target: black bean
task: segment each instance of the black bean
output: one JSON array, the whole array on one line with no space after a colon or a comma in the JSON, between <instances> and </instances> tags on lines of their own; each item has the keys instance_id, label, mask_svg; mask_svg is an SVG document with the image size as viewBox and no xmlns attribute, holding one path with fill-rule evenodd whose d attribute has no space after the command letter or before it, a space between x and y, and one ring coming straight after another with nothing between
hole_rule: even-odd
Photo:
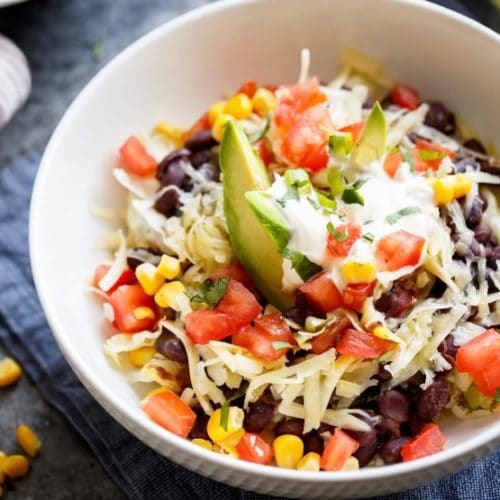
<instances>
[{"instance_id":1,"label":"black bean","mask_svg":"<svg viewBox=\"0 0 500 500\"><path fill-rule=\"evenodd\" d=\"M208 181L213 181L218 182L220 179L220 168L215 165L211 163L204 163L199 170L199 171L207 180Z\"/></svg>"},{"instance_id":2,"label":"black bean","mask_svg":"<svg viewBox=\"0 0 500 500\"><path fill-rule=\"evenodd\" d=\"M162 185L165 186L173 185L178 187L182 187L185 181L187 176L186 171L186 167L190 164L181 158L170 163L167 169L165 169L163 176L159 179Z\"/></svg>"},{"instance_id":3,"label":"black bean","mask_svg":"<svg viewBox=\"0 0 500 500\"><path fill-rule=\"evenodd\" d=\"M205 130L199 132L195 134L187 140L184 146L192 152L202 151L210 148L216 145L217 143L212 134L210 130Z\"/></svg>"},{"instance_id":4,"label":"black bean","mask_svg":"<svg viewBox=\"0 0 500 500\"><path fill-rule=\"evenodd\" d=\"M379 395L378 404L381 414L398 422L404 422L408 420L409 414L409 402L407 396L396 390L389 390Z\"/></svg>"},{"instance_id":5,"label":"black bean","mask_svg":"<svg viewBox=\"0 0 500 500\"><path fill-rule=\"evenodd\" d=\"M425 117L424 123L429 126L434 128L446 134L454 134L456 129L456 124L455 115L451 112L448 109L444 104L438 101L427 101L429 109Z\"/></svg>"},{"instance_id":6,"label":"black bean","mask_svg":"<svg viewBox=\"0 0 500 500\"><path fill-rule=\"evenodd\" d=\"M203 413L202 410L196 410L196 419L194 424L190 432L189 437L191 439L210 439L208 435L207 430L208 416Z\"/></svg>"},{"instance_id":7,"label":"black bean","mask_svg":"<svg viewBox=\"0 0 500 500\"><path fill-rule=\"evenodd\" d=\"M335 427L331 425L325 423L321 423L319 429L318 427L318 431L320 435L324 433L329 432L332 434L334 433Z\"/></svg>"},{"instance_id":8,"label":"black bean","mask_svg":"<svg viewBox=\"0 0 500 500\"><path fill-rule=\"evenodd\" d=\"M395 436L399 437L401 434L401 423L391 418L381 416L379 421L377 424L377 429L383 434L391 437Z\"/></svg>"},{"instance_id":9,"label":"black bean","mask_svg":"<svg viewBox=\"0 0 500 500\"><path fill-rule=\"evenodd\" d=\"M285 317L289 319L302 326L303 326L307 317L311 314L309 310L305 308L297 307L295 307L288 310L284 313Z\"/></svg>"},{"instance_id":10,"label":"black bean","mask_svg":"<svg viewBox=\"0 0 500 500\"><path fill-rule=\"evenodd\" d=\"M374 102L373 98L372 98L368 96L363 103L362 108L365 109L370 109L374 106Z\"/></svg>"},{"instance_id":11,"label":"black bean","mask_svg":"<svg viewBox=\"0 0 500 500\"><path fill-rule=\"evenodd\" d=\"M419 433L421 429L425 426L428 421L425 421L419 418L417 414L413 412L410 413L410 418L408 423L409 425L409 430L411 435L415 435Z\"/></svg>"},{"instance_id":12,"label":"black bean","mask_svg":"<svg viewBox=\"0 0 500 500\"><path fill-rule=\"evenodd\" d=\"M324 442L318 431L311 431L303 436L304 446L304 454L311 452L315 452L321 455L323 451L324 447Z\"/></svg>"},{"instance_id":13,"label":"black bean","mask_svg":"<svg viewBox=\"0 0 500 500\"><path fill-rule=\"evenodd\" d=\"M174 188L167 188L164 192L156 201L154 205L155 210L162 214L166 217L169 217L175 214L180 205L180 198L178 190Z\"/></svg>"},{"instance_id":14,"label":"black bean","mask_svg":"<svg viewBox=\"0 0 500 500\"><path fill-rule=\"evenodd\" d=\"M295 435L302 438L303 432L304 421L297 419L284 419L279 422L275 425L274 432L277 437L284 434L290 434Z\"/></svg>"},{"instance_id":15,"label":"black bean","mask_svg":"<svg viewBox=\"0 0 500 500\"><path fill-rule=\"evenodd\" d=\"M187 354L183 344L180 340L171 333L165 330L164 330L160 336L156 339L155 344L155 349L161 354L170 360L182 363L187 363Z\"/></svg>"},{"instance_id":16,"label":"black bean","mask_svg":"<svg viewBox=\"0 0 500 500\"><path fill-rule=\"evenodd\" d=\"M380 394L380 386L373 386L368 388L355 399L351 404L351 408L359 408L373 410L378 410L377 401Z\"/></svg>"},{"instance_id":17,"label":"black bean","mask_svg":"<svg viewBox=\"0 0 500 500\"><path fill-rule=\"evenodd\" d=\"M481 197L477 196L472 201L471 207L466 216L466 223L469 228L473 229L477 227L481 221L484 208L484 203Z\"/></svg>"},{"instance_id":18,"label":"black bean","mask_svg":"<svg viewBox=\"0 0 500 500\"><path fill-rule=\"evenodd\" d=\"M438 351L444 356L450 356L450 357L455 359L458 348L459 347L455 345L454 341L454 337L452 334L448 334L438 347Z\"/></svg>"},{"instance_id":19,"label":"black bean","mask_svg":"<svg viewBox=\"0 0 500 500\"><path fill-rule=\"evenodd\" d=\"M490 268L494 270L498 269L497 268L497 263L500 259L500 246L496 245L498 246L493 247L489 247L488 246L486 255L487 257L487 263Z\"/></svg>"},{"instance_id":20,"label":"black bean","mask_svg":"<svg viewBox=\"0 0 500 500\"><path fill-rule=\"evenodd\" d=\"M388 108L389 107L394 104L392 98L391 94L390 93L384 97L380 102L381 107L384 109Z\"/></svg>"},{"instance_id":21,"label":"black bean","mask_svg":"<svg viewBox=\"0 0 500 500\"><path fill-rule=\"evenodd\" d=\"M473 151L477 152L481 154L487 154L487 152L484 146L478 139L473 138L466 140L463 144L464 147Z\"/></svg>"},{"instance_id":22,"label":"black bean","mask_svg":"<svg viewBox=\"0 0 500 500\"><path fill-rule=\"evenodd\" d=\"M441 378L435 380L427 389L423 391L417 402L417 413L419 418L426 421L430 421L437 417L437 416L448 402L450 399L450 391L448 383L445 379Z\"/></svg>"},{"instance_id":23,"label":"black bean","mask_svg":"<svg viewBox=\"0 0 500 500\"><path fill-rule=\"evenodd\" d=\"M435 298L441 298L447 289L447 285L442 281L438 278L436 278L434 283L429 293L429 296Z\"/></svg>"},{"instance_id":24,"label":"black bean","mask_svg":"<svg viewBox=\"0 0 500 500\"><path fill-rule=\"evenodd\" d=\"M381 295L379 299L375 303L375 309L386 314L388 317L399 317L406 313L413 301L413 293L405 288L397 284L392 290Z\"/></svg>"},{"instance_id":25,"label":"black bean","mask_svg":"<svg viewBox=\"0 0 500 500\"><path fill-rule=\"evenodd\" d=\"M489 243L493 234L492 230L488 224L484 223L480 223L474 230L474 234L477 241L482 244L485 245Z\"/></svg>"},{"instance_id":26,"label":"black bean","mask_svg":"<svg viewBox=\"0 0 500 500\"><path fill-rule=\"evenodd\" d=\"M384 462L386 464L393 464L401 461L401 450L404 445L409 439L406 437L400 437L396 438L390 439L381 445L379 449L379 453L380 457Z\"/></svg>"},{"instance_id":27,"label":"black bean","mask_svg":"<svg viewBox=\"0 0 500 500\"><path fill-rule=\"evenodd\" d=\"M469 157L458 159L455 162L453 169L455 173L464 173L470 171L476 171L480 170L480 163L476 159Z\"/></svg>"},{"instance_id":28,"label":"black bean","mask_svg":"<svg viewBox=\"0 0 500 500\"><path fill-rule=\"evenodd\" d=\"M169 307L168 307L163 310L166 319L169 320L175 320L176 316L176 311L173 309Z\"/></svg>"},{"instance_id":29,"label":"black bean","mask_svg":"<svg viewBox=\"0 0 500 500\"><path fill-rule=\"evenodd\" d=\"M352 437L358 441L359 447L355 453L354 452L354 457L358 459L360 466L363 466L370 462L377 450L379 443L377 432L372 428L369 430L364 432L358 431L350 431L348 432Z\"/></svg>"},{"instance_id":30,"label":"black bean","mask_svg":"<svg viewBox=\"0 0 500 500\"><path fill-rule=\"evenodd\" d=\"M192 154L190 161L192 165L194 168L198 168L204 164L206 163L210 163L212 159L212 153L210 149L206 149L204 150L198 151Z\"/></svg>"},{"instance_id":31,"label":"black bean","mask_svg":"<svg viewBox=\"0 0 500 500\"><path fill-rule=\"evenodd\" d=\"M390 380L393 378L391 373L385 369L384 365L379 365L378 372L372 377L375 379L381 382L385 382Z\"/></svg>"},{"instance_id":32,"label":"black bean","mask_svg":"<svg viewBox=\"0 0 500 500\"><path fill-rule=\"evenodd\" d=\"M164 184L162 180L171 164L179 160L184 160L184 161L188 159L191 153L188 149L183 148L175 150L170 153L159 163L156 174L157 179Z\"/></svg>"},{"instance_id":33,"label":"black bean","mask_svg":"<svg viewBox=\"0 0 500 500\"><path fill-rule=\"evenodd\" d=\"M272 404L261 401L257 401L257 402L250 404L244 419L244 427L246 431L251 432L258 433L262 432L267 425L271 422L274 414L274 405Z\"/></svg>"},{"instance_id":34,"label":"black bean","mask_svg":"<svg viewBox=\"0 0 500 500\"><path fill-rule=\"evenodd\" d=\"M133 270L135 270L137 266L145 262L148 262L156 265L160 262L161 256L154 251L153 250L139 247L139 248L130 249L127 253L127 263L129 267Z\"/></svg>"}]
</instances>

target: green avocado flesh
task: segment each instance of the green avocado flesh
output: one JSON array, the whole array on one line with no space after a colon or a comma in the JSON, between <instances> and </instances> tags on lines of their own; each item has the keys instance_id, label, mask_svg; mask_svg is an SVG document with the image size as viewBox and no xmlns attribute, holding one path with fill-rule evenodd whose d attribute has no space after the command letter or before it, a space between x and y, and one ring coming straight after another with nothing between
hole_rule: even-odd
<instances>
[{"instance_id":1,"label":"green avocado flesh","mask_svg":"<svg viewBox=\"0 0 500 500\"><path fill-rule=\"evenodd\" d=\"M387 133L387 124L385 115L378 101L372 108L361 136L358 142L351 152L351 160L356 164L360 166L364 166L380 158L384 153L386 149Z\"/></svg>"},{"instance_id":2,"label":"green avocado flesh","mask_svg":"<svg viewBox=\"0 0 500 500\"><path fill-rule=\"evenodd\" d=\"M259 290L270 303L283 310L290 308L293 304L293 296L282 291L283 259L279 252L279 247L275 240L264 226L247 199L245 195L251 191L266 190L271 184L267 170L254 150L244 132L236 122L230 120L226 125L220 149L219 159L223 175L224 203L224 209L232 245L239 259L251 275ZM256 195L249 193L250 199Z\"/></svg>"}]
</instances>

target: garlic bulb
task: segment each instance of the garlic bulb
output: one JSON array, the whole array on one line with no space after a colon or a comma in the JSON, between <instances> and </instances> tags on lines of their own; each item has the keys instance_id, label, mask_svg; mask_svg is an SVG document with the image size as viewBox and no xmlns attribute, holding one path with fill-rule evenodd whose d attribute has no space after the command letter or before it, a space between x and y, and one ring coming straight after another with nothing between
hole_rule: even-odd
<instances>
[{"instance_id":1,"label":"garlic bulb","mask_svg":"<svg viewBox=\"0 0 500 500\"><path fill-rule=\"evenodd\" d=\"M0 129L10 120L13 115L21 106L29 95L31 88L31 77L28 65L24 55L17 46L4 36L0 35Z\"/></svg>"}]
</instances>

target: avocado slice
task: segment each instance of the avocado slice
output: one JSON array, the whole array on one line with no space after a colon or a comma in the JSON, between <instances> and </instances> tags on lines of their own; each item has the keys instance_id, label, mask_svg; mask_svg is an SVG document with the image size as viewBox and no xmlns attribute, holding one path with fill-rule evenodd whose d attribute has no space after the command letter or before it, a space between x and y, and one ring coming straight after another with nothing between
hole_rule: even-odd
<instances>
[{"instance_id":1,"label":"avocado slice","mask_svg":"<svg viewBox=\"0 0 500 500\"><path fill-rule=\"evenodd\" d=\"M291 229L285 217L280 212L276 206L274 201L266 192L260 191L250 191L245 194L245 197L257 218L272 238L280 251L286 247L291 235Z\"/></svg>"},{"instance_id":2,"label":"avocado slice","mask_svg":"<svg viewBox=\"0 0 500 500\"><path fill-rule=\"evenodd\" d=\"M359 140L352 150L350 157L353 163L362 167L380 158L385 153L387 137L387 124L385 115L379 103L376 102L371 111Z\"/></svg>"},{"instance_id":3,"label":"avocado slice","mask_svg":"<svg viewBox=\"0 0 500 500\"><path fill-rule=\"evenodd\" d=\"M290 308L293 304L293 296L282 291L283 260L277 243L262 224L244 195L249 191L264 190L271 186L271 182L267 170L254 150L244 132L236 122L231 120L226 124L219 155L219 160L223 174L224 208L228 226L231 243L239 259L251 275L257 287L269 302L283 310Z\"/></svg>"}]
</instances>

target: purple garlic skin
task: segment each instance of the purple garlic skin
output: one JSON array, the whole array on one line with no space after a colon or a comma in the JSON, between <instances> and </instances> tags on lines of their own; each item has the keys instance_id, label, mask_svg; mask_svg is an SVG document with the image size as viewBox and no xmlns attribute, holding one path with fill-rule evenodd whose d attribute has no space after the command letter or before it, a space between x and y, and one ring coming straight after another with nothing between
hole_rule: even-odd
<instances>
[{"instance_id":1,"label":"purple garlic skin","mask_svg":"<svg viewBox=\"0 0 500 500\"><path fill-rule=\"evenodd\" d=\"M0 34L0 129L8 123L14 114L23 104L29 95L31 88L31 76L27 61L24 55L16 45L4 36Z\"/></svg>"}]
</instances>

